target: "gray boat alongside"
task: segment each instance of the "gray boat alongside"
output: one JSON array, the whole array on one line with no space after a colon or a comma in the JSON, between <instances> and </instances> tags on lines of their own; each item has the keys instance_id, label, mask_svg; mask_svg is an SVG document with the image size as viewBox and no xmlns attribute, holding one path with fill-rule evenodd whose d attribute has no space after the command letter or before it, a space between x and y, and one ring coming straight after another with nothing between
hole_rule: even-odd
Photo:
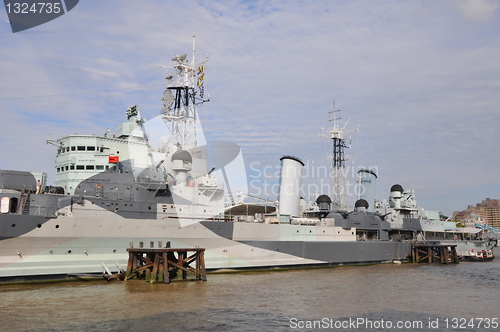
<instances>
[{"instance_id":1,"label":"gray boat alongside","mask_svg":"<svg viewBox=\"0 0 500 332\"><path fill-rule=\"evenodd\" d=\"M240 269L372 263L407 260L411 253L412 243L416 241L432 241L457 244L462 255L471 250L491 249L491 242L481 239L482 230L459 231L454 224L436 219L434 214L421 212L412 198L414 194L394 185L387 206L374 201L369 187L374 184L376 174L368 172L361 174L368 186L352 212L335 199L322 194L308 209L302 209L297 187L301 182L286 174L288 168L300 169L301 161L293 157L282 158L282 187L291 186L292 195L280 195L279 214L266 216L261 222L234 222L225 216L224 196L230 187L224 167L236 161L241 153L239 147L230 143L204 143L198 124L196 106L207 101L203 97L204 63L187 62L185 54L173 58L177 81L167 73L169 84L165 91L162 114L156 119L169 129L168 135L158 135L159 144L154 147L139 106L131 106L126 113L126 121L112 134L108 131L102 135L71 135L49 142L57 147L55 186L47 186L45 173L0 170L0 281L10 281L67 278L77 275L102 274L104 268L114 270L126 268L129 247L164 247L168 240L173 248L206 248L205 259L207 269ZM342 143L342 135L334 137L334 145Z\"/></svg>"}]
</instances>

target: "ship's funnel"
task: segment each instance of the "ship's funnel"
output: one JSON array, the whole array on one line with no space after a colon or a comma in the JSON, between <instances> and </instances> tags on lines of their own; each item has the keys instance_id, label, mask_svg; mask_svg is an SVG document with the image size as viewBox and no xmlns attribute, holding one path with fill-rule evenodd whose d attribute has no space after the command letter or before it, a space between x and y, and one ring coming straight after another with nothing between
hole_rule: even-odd
<instances>
[{"instance_id":1,"label":"ship's funnel","mask_svg":"<svg viewBox=\"0 0 500 332\"><path fill-rule=\"evenodd\" d=\"M278 200L279 202L279 213L282 215L299 216L299 211L300 195L299 195L301 183L301 171L304 164L298 158L287 156L280 158L281 166L280 187Z\"/></svg>"},{"instance_id":2,"label":"ship's funnel","mask_svg":"<svg viewBox=\"0 0 500 332\"><path fill-rule=\"evenodd\" d=\"M377 176L376 173L371 170L365 170L367 169L358 171L359 179L359 199L365 200L368 204L367 210L373 212L375 204L375 198L376 180Z\"/></svg>"}]
</instances>

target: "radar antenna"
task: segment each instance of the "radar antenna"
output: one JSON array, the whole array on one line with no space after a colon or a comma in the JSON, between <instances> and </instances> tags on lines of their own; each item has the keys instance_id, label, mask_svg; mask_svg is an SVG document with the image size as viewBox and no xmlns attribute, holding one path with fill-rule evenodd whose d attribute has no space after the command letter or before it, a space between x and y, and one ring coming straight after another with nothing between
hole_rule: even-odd
<instances>
[{"instance_id":1,"label":"radar antenna","mask_svg":"<svg viewBox=\"0 0 500 332\"><path fill-rule=\"evenodd\" d=\"M342 128L337 124L337 120L341 120L340 113L342 111L335 109L335 101L333 101L333 111L328 112L333 118L328 120L333 122L333 127L328 131L324 131L320 136L332 139L333 143L332 170L332 203L341 211L346 211L348 207L347 204L347 192L345 168L345 164L344 149L348 147L345 142L345 138L355 132L359 132L359 127L357 128L345 131L345 129L350 119L349 119Z\"/></svg>"},{"instance_id":2,"label":"radar antenna","mask_svg":"<svg viewBox=\"0 0 500 332\"><path fill-rule=\"evenodd\" d=\"M168 69L166 71L166 78L168 81L168 85L164 93L162 113L162 117L168 128L171 134L172 139L171 143L179 149L187 149L198 146L198 136L196 124L197 115L196 106L208 101L203 99L203 90L204 68L205 64L208 60L208 54L205 60L198 64L195 63L195 34L193 37L192 62L187 61L188 54L176 55L171 59L174 63L173 69L176 71L175 76L168 73ZM200 88L199 95L195 88L195 81ZM169 68L165 66L156 66L161 68ZM174 77L178 79L174 83Z\"/></svg>"}]
</instances>

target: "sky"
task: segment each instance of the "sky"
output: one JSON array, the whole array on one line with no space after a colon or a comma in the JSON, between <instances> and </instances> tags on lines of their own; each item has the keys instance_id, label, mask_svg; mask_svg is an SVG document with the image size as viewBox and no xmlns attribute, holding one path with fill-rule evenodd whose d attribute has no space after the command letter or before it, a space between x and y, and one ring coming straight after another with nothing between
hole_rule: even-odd
<instances>
[{"instance_id":1,"label":"sky","mask_svg":"<svg viewBox=\"0 0 500 332\"><path fill-rule=\"evenodd\" d=\"M208 53L204 90L212 99L198 110L207 141L236 143L241 147L247 174L250 193L273 199L270 189L279 181L275 175L283 155L298 156L307 166L302 184L323 184L322 170L331 166L331 139L318 137L333 124L331 110L341 109L339 123L349 132L359 127L348 139L346 170L351 205L355 199L356 171L362 168L371 168L378 174L376 195L379 200L388 198L391 185L396 183L413 190L420 206L449 214L490 198L500 198L500 155L499 151L500 91L500 0L351 1L318 0L308 1L182 1L82 0L71 11L50 22L15 34L11 31L5 8L0 9L0 102L0 168L46 172L53 179L56 149L45 141L71 134L101 134L123 122L128 106L139 105L145 118L154 118L161 113L161 98L165 87L164 70L153 65L170 65L174 55L192 51L192 35L196 34L196 58L202 61ZM302 194L308 199L314 195L316 188L305 186Z\"/></svg>"}]
</instances>

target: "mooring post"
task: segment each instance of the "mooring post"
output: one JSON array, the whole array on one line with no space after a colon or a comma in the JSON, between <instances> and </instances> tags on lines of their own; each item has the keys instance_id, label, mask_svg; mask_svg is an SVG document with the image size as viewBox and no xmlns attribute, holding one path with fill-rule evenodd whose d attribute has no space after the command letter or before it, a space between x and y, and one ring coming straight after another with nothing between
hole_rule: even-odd
<instances>
[{"instance_id":1,"label":"mooring post","mask_svg":"<svg viewBox=\"0 0 500 332\"><path fill-rule=\"evenodd\" d=\"M452 258L454 263L458 263L458 257L456 249L456 247L452 247Z\"/></svg>"},{"instance_id":2,"label":"mooring post","mask_svg":"<svg viewBox=\"0 0 500 332\"><path fill-rule=\"evenodd\" d=\"M167 256L167 252L163 252L162 255L163 256L164 268L163 273L164 283L168 284L169 282L170 284L169 273L169 266Z\"/></svg>"},{"instance_id":3,"label":"mooring post","mask_svg":"<svg viewBox=\"0 0 500 332\"><path fill-rule=\"evenodd\" d=\"M199 255L198 260L199 260L200 268L202 275L202 279L203 281L207 281L205 266L204 252L204 248L202 251L199 251Z\"/></svg>"},{"instance_id":4,"label":"mooring post","mask_svg":"<svg viewBox=\"0 0 500 332\"><path fill-rule=\"evenodd\" d=\"M154 259L153 267L150 278L150 282L153 283L157 280L157 276L159 267L159 255L158 253L154 253L155 258Z\"/></svg>"},{"instance_id":5,"label":"mooring post","mask_svg":"<svg viewBox=\"0 0 500 332\"><path fill-rule=\"evenodd\" d=\"M201 280L201 276L200 261L200 252L196 252L195 255L196 269L195 267L196 272L196 276L197 280Z\"/></svg>"},{"instance_id":6,"label":"mooring post","mask_svg":"<svg viewBox=\"0 0 500 332\"><path fill-rule=\"evenodd\" d=\"M128 274L132 272L136 267L134 267L134 263L136 260L134 253L130 252L129 253L129 258L128 260L126 273Z\"/></svg>"}]
</instances>

